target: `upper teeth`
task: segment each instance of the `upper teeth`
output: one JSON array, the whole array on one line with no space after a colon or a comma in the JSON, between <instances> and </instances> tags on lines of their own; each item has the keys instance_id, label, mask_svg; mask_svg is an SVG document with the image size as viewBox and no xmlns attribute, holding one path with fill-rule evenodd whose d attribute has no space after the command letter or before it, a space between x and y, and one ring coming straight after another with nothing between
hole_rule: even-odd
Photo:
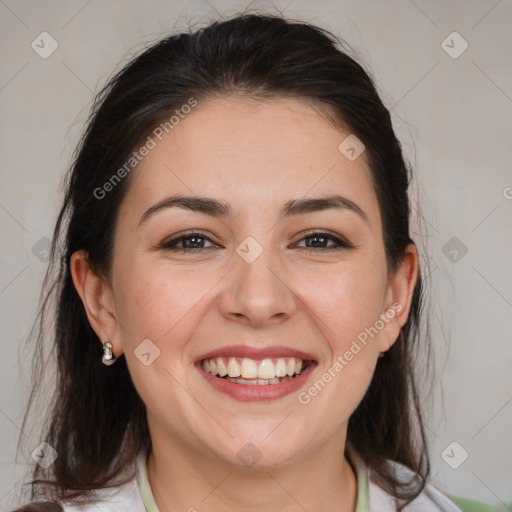
<instances>
[{"instance_id":1,"label":"upper teeth","mask_svg":"<svg viewBox=\"0 0 512 512\"><path fill-rule=\"evenodd\" d=\"M303 361L297 358L291 357L271 359L255 360L247 358L228 357L216 357L203 360L202 365L204 370L214 375L234 377L240 377L248 379L272 379L278 377L292 376L301 372L303 365Z\"/></svg>"}]
</instances>

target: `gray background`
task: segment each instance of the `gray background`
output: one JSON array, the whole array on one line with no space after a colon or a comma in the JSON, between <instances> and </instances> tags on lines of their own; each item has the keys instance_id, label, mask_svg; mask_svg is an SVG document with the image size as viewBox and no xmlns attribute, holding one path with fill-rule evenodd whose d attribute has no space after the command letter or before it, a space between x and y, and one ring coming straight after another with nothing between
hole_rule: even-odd
<instances>
[{"instance_id":1,"label":"gray background","mask_svg":"<svg viewBox=\"0 0 512 512\"><path fill-rule=\"evenodd\" d=\"M512 131L512 76L510 62L512 7L511 1L454 1L396 0L388 2L333 0L311 2L285 0L274 3L284 14L317 23L344 38L356 48L360 59L372 70L387 107L391 108L396 130L415 169L414 195L419 197L429 233L415 229L417 242L428 250L434 319L433 328L436 365L433 410L427 416L435 483L445 491L490 502L512 499L512 388L511 384L512 272L512 184L510 135ZM198 23L245 8L249 4L208 0L187 2L153 1L102 2L81 0L58 2L0 0L1 68L0 74L1 154L0 224L1 228L0 321L1 344L0 371L0 509L17 506L19 486L32 451L44 440L23 434L25 456L14 456L27 390L26 353L18 353L21 339L26 338L34 316L45 263L45 251L60 199L58 187L80 133L93 95L119 64L133 52L173 30L183 29L191 22ZM30 45L45 30L59 43L56 51L44 60ZM272 8L271 4L252 2L251 8ZM458 56L466 40L469 48Z\"/></svg>"}]
</instances>

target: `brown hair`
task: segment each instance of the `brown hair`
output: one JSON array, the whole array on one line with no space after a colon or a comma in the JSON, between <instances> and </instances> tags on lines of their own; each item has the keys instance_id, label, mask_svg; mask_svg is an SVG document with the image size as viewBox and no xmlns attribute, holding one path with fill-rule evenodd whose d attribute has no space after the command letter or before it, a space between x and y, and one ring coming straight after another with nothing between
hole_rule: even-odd
<instances>
[{"instance_id":1,"label":"brown hair","mask_svg":"<svg viewBox=\"0 0 512 512\"><path fill-rule=\"evenodd\" d=\"M411 173L394 132L391 119L368 73L349 54L349 46L326 30L307 23L291 21L280 16L244 13L209 25L194 32L169 36L142 52L113 77L96 98L92 112L65 183L65 197L54 232L50 263L43 290L34 363L33 386L23 426L45 371L43 341L48 314L55 311L51 356L56 365L55 391L44 430L46 440L59 454L47 471L37 464L32 472L31 497L60 501L87 496L89 490L106 487L131 464L139 450L151 446L144 404L133 385L123 356L110 368L101 364L101 343L89 323L69 272L69 257L75 250L86 249L91 267L99 273L109 274L117 212L130 183L130 175L113 187L104 200L95 193L117 171L152 130L193 96L197 101L214 96L237 94L258 98L295 97L320 104L364 143L382 219L384 244L389 271L394 272L404 256L407 245L414 243L409 234L410 205L408 195ZM413 295L409 317L394 345L378 363L370 387L349 421L347 439L371 469L377 483L396 498L399 510L423 490L430 468L414 363L418 348L424 291L420 272ZM408 482L398 481L389 460L400 462L413 470L414 478ZM18 510L58 510L34 504Z\"/></svg>"}]
</instances>

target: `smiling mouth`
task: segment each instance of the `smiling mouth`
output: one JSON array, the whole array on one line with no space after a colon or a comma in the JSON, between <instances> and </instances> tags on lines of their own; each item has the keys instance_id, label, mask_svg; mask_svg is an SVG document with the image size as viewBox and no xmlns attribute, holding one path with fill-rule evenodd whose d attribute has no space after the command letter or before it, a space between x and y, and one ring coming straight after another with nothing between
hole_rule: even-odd
<instances>
[{"instance_id":1,"label":"smiling mouth","mask_svg":"<svg viewBox=\"0 0 512 512\"><path fill-rule=\"evenodd\" d=\"M204 371L213 375L218 378L227 380L237 384L257 386L274 385L295 378L303 373L313 361L305 360L293 357L286 357L270 358L259 360L247 358L235 357L213 357L201 361L201 365Z\"/></svg>"}]
</instances>

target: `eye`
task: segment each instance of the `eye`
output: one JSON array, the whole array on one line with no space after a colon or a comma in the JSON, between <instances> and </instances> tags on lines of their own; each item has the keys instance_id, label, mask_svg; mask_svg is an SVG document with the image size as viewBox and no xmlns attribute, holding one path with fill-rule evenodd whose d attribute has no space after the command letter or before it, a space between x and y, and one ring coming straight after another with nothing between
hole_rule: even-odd
<instances>
[{"instance_id":1,"label":"eye","mask_svg":"<svg viewBox=\"0 0 512 512\"><path fill-rule=\"evenodd\" d=\"M302 249L315 252L345 248L347 250L355 247L345 240L332 234L324 232L312 232L300 239L296 246ZM161 249L179 251L183 252L214 248L219 246L203 233L197 232L190 232L179 236L164 242L158 247ZM299 245L303 242L305 242L304 246ZM207 245L209 242L211 245Z\"/></svg>"},{"instance_id":2,"label":"eye","mask_svg":"<svg viewBox=\"0 0 512 512\"><path fill-rule=\"evenodd\" d=\"M212 247L218 247L210 238L203 234L198 232L193 232L182 235L170 240L166 241L160 245L160 248L170 250L192 251L200 249L208 249ZM206 242L210 242L213 246L205 246Z\"/></svg>"},{"instance_id":3,"label":"eye","mask_svg":"<svg viewBox=\"0 0 512 512\"><path fill-rule=\"evenodd\" d=\"M329 233L321 232L312 232L300 239L297 245L302 248L312 251L330 250L344 248L353 248L354 246L342 239ZM299 245L302 241L306 241L306 245L302 247ZM335 242L329 246L328 241Z\"/></svg>"}]
</instances>

